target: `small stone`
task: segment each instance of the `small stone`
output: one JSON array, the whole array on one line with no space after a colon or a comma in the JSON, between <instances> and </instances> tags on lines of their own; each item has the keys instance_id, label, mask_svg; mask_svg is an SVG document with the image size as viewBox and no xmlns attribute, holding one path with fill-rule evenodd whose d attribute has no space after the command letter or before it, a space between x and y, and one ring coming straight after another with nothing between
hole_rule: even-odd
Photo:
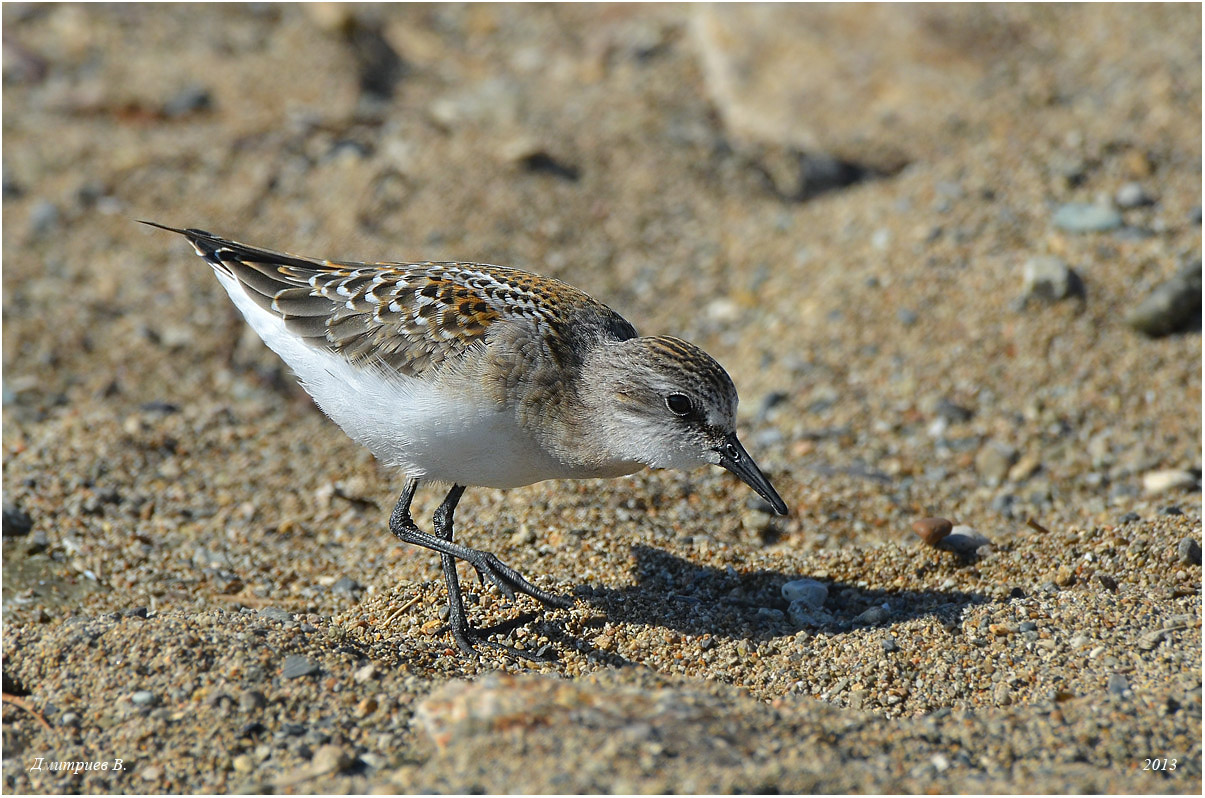
<instances>
[{"instance_id":1,"label":"small stone","mask_svg":"<svg viewBox=\"0 0 1205 798\"><path fill-rule=\"evenodd\" d=\"M43 199L36 201L30 211L29 220L30 233L35 237L41 237L49 235L59 227L61 218L61 213L55 204L48 200Z\"/></svg>"},{"instance_id":2,"label":"small stone","mask_svg":"<svg viewBox=\"0 0 1205 798\"><path fill-rule=\"evenodd\" d=\"M342 747L334 744L327 744L320 747L314 754L311 764L311 773L318 774L337 773L342 772L353 760Z\"/></svg>"},{"instance_id":3,"label":"small stone","mask_svg":"<svg viewBox=\"0 0 1205 798\"><path fill-rule=\"evenodd\" d=\"M1120 226L1122 222L1121 214L1114 208L1102 205L1083 203L1068 203L1059 207L1053 217L1053 222L1056 227L1066 231L1076 233L1097 232L1111 230Z\"/></svg>"},{"instance_id":4,"label":"small stone","mask_svg":"<svg viewBox=\"0 0 1205 798\"><path fill-rule=\"evenodd\" d=\"M1149 495L1155 495L1176 490L1195 488L1199 481L1199 476L1190 471L1177 469L1166 469L1149 472L1143 475L1143 489Z\"/></svg>"},{"instance_id":5,"label":"small stone","mask_svg":"<svg viewBox=\"0 0 1205 798\"><path fill-rule=\"evenodd\" d=\"M792 601L788 607L787 615L793 625L799 627L820 626L822 622L812 614L813 608L803 601Z\"/></svg>"},{"instance_id":6,"label":"small stone","mask_svg":"<svg viewBox=\"0 0 1205 798\"><path fill-rule=\"evenodd\" d=\"M1109 693L1116 695L1123 695L1131 689L1127 679L1124 675L1117 673L1113 673L1108 678L1106 688Z\"/></svg>"},{"instance_id":7,"label":"small stone","mask_svg":"<svg viewBox=\"0 0 1205 798\"><path fill-rule=\"evenodd\" d=\"M339 578L332 586L331 591L338 595L344 595L354 597L359 592L363 590L362 586L353 579L345 575Z\"/></svg>"},{"instance_id":8,"label":"small stone","mask_svg":"<svg viewBox=\"0 0 1205 798\"><path fill-rule=\"evenodd\" d=\"M212 106L212 98L208 89L201 86L190 86L178 92L164 103L162 107L163 115L168 118L174 118L197 112L210 110Z\"/></svg>"},{"instance_id":9,"label":"small stone","mask_svg":"<svg viewBox=\"0 0 1205 798\"><path fill-rule=\"evenodd\" d=\"M140 769L139 774L141 779L148 782L158 780L162 775L162 770L157 766L152 765L147 767Z\"/></svg>"},{"instance_id":10,"label":"small stone","mask_svg":"<svg viewBox=\"0 0 1205 798\"><path fill-rule=\"evenodd\" d=\"M993 701L998 706L1009 706L1012 702L1011 694L1007 683L1001 681L994 686L993 691Z\"/></svg>"},{"instance_id":11,"label":"small stone","mask_svg":"<svg viewBox=\"0 0 1205 798\"><path fill-rule=\"evenodd\" d=\"M285 679L290 679L313 675L320 671L319 666L304 656L298 655L289 655L285 660L281 673L281 677Z\"/></svg>"},{"instance_id":12,"label":"small stone","mask_svg":"<svg viewBox=\"0 0 1205 798\"><path fill-rule=\"evenodd\" d=\"M1167 630L1163 629L1157 629L1146 632L1139 637L1137 644L1140 650L1151 650L1158 646L1164 639L1167 634Z\"/></svg>"},{"instance_id":13,"label":"small stone","mask_svg":"<svg viewBox=\"0 0 1205 798\"><path fill-rule=\"evenodd\" d=\"M935 517L926 517L913 522L912 528L926 545L935 546L947 537L953 530L954 524L945 518Z\"/></svg>"},{"instance_id":14,"label":"small stone","mask_svg":"<svg viewBox=\"0 0 1205 798\"><path fill-rule=\"evenodd\" d=\"M1023 300L1034 299L1052 302L1075 296L1081 298L1084 294L1083 279L1060 258L1053 256L1037 256L1025 261L1023 272Z\"/></svg>"},{"instance_id":15,"label":"small stone","mask_svg":"<svg viewBox=\"0 0 1205 798\"><path fill-rule=\"evenodd\" d=\"M887 610L880 606L874 606L863 612L853 619L853 622L868 625L876 625L885 621L889 618L890 614Z\"/></svg>"},{"instance_id":16,"label":"small stone","mask_svg":"<svg viewBox=\"0 0 1205 798\"><path fill-rule=\"evenodd\" d=\"M1097 574L1097 578L1102 586L1111 592L1117 592L1118 588L1118 584L1114 578L1107 574L1099 573L1101 574Z\"/></svg>"},{"instance_id":17,"label":"small stone","mask_svg":"<svg viewBox=\"0 0 1205 798\"><path fill-rule=\"evenodd\" d=\"M366 697L357 703L356 712L358 718L364 718L370 715L378 709L378 701L372 697Z\"/></svg>"},{"instance_id":18,"label":"small stone","mask_svg":"<svg viewBox=\"0 0 1205 798\"><path fill-rule=\"evenodd\" d=\"M1018 458L1018 451L1013 447L1002 442L992 441L980 448L974 459L976 471L985 482L990 485L998 485L1006 478L1011 468Z\"/></svg>"},{"instance_id":19,"label":"small stone","mask_svg":"<svg viewBox=\"0 0 1205 798\"><path fill-rule=\"evenodd\" d=\"M1198 259L1182 269L1170 279L1158 286L1132 310L1126 316L1125 321L1130 327L1151 337L1160 337L1187 330L1200 315L1202 295L1201 260Z\"/></svg>"},{"instance_id":20,"label":"small stone","mask_svg":"<svg viewBox=\"0 0 1205 798\"><path fill-rule=\"evenodd\" d=\"M788 603L801 602L809 609L818 609L824 606L828 597L828 591L827 586L818 581L810 579L801 579L785 583L781 589L781 595Z\"/></svg>"},{"instance_id":21,"label":"small stone","mask_svg":"<svg viewBox=\"0 0 1205 798\"><path fill-rule=\"evenodd\" d=\"M900 649L894 637L889 636L882 640L881 645L882 648L885 653L891 653Z\"/></svg>"},{"instance_id":22,"label":"small stone","mask_svg":"<svg viewBox=\"0 0 1205 798\"><path fill-rule=\"evenodd\" d=\"M775 608L765 607L760 607L757 612L758 621L762 623L780 623L785 620L786 616L782 611Z\"/></svg>"},{"instance_id":23,"label":"small stone","mask_svg":"<svg viewBox=\"0 0 1205 798\"><path fill-rule=\"evenodd\" d=\"M232 761L232 765L235 771L242 773L248 773L255 769L254 761L250 755L244 753L236 756Z\"/></svg>"},{"instance_id":24,"label":"small stone","mask_svg":"<svg viewBox=\"0 0 1205 798\"><path fill-rule=\"evenodd\" d=\"M968 557L974 555L981 547L990 545L991 541L968 525L956 525L950 535L941 542L941 547Z\"/></svg>"},{"instance_id":25,"label":"small stone","mask_svg":"<svg viewBox=\"0 0 1205 798\"><path fill-rule=\"evenodd\" d=\"M34 521L30 515L13 504L4 504L2 514L2 531L3 537L25 536L33 529Z\"/></svg>"},{"instance_id":26,"label":"small stone","mask_svg":"<svg viewBox=\"0 0 1205 798\"><path fill-rule=\"evenodd\" d=\"M238 702L239 710L243 712L249 712L263 708L267 704L267 700L263 693L257 690L246 690L240 694Z\"/></svg>"},{"instance_id":27,"label":"small stone","mask_svg":"<svg viewBox=\"0 0 1205 798\"><path fill-rule=\"evenodd\" d=\"M353 677L356 682L361 684L367 682L375 677L377 673L376 665L370 662L355 671Z\"/></svg>"},{"instance_id":28,"label":"small stone","mask_svg":"<svg viewBox=\"0 0 1205 798\"><path fill-rule=\"evenodd\" d=\"M78 727L80 723L81 719L77 713L69 711L64 713L59 717L58 725L68 727Z\"/></svg>"},{"instance_id":29,"label":"small stone","mask_svg":"<svg viewBox=\"0 0 1205 798\"><path fill-rule=\"evenodd\" d=\"M1135 181L1124 183L1117 191L1114 198L1114 202L1119 208L1126 209L1139 207L1152 204L1154 201L1141 184Z\"/></svg>"},{"instance_id":30,"label":"small stone","mask_svg":"<svg viewBox=\"0 0 1205 798\"><path fill-rule=\"evenodd\" d=\"M1195 538L1184 538L1179 543L1177 547L1177 557L1179 562L1185 565L1195 565L1200 566L1202 563L1202 549L1200 544Z\"/></svg>"},{"instance_id":31,"label":"small stone","mask_svg":"<svg viewBox=\"0 0 1205 798\"><path fill-rule=\"evenodd\" d=\"M293 620L293 614L287 611L277 607L268 606L260 609L258 613L261 617L272 620L283 622L288 622Z\"/></svg>"},{"instance_id":32,"label":"small stone","mask_svg":"<svg viewBox=\"0 0 1205 798\"><path fill-rule=\"evenodd\" d=\"M131 696L132 703L141 706L149 706L155 703L155 695L149 691L142 690L134 692Z\"/></svg>"},{"instance_id":33,"label":"small stone","mask_svg":"<svg viewBox=\"0 0 1205 798\"><path fill-rule=\"evenodd\" d=\"M1061 587L1068 587L1073 586L1076 582L1076 575L1074 570L1071 566L1063 565L1056 572L1054 582Z\"/></svg>"}]
</instances>

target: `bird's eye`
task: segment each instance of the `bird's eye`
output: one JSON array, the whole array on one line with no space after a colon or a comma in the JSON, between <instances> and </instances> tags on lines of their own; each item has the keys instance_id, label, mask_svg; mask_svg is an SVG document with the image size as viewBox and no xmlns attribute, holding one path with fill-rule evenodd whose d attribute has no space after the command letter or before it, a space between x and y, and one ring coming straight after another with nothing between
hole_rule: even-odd
<instances>
[{"instance_id":1,"label":"bird's eye","mask_svg":"<svg viewBox=\"0 0 1205 798\"><path fill-rule=\"evenodd\" d=\"M671 393L665 397L665 402L668 409L677 416L688 416L693 410L693 403L689 397L680 393Z\"/></svg>"}]
</instances>

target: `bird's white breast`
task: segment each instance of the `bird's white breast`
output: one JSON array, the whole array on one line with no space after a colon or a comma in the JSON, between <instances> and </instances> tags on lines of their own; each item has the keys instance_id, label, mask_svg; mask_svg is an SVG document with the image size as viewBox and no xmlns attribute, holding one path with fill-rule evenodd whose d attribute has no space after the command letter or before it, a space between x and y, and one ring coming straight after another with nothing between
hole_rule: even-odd
<instances>
[{"instance_id":1,"label":"bird's white breast","mask_svg":"<svg viewBox=\"0 0 1205 798\"><path fill-rule=\"evenodd\" d=\"M259 337L287 363L322 410L352 438L371 450L384 464L400 468L409 476L456 484L508 488L559 477L587 476L550 455L518 421L514 408L490 399L471 385L460 384L453 394L452 384L429 381L352 364L339 355L310 345L288 330L283 320L252 301L234 278L215 269L220 282Z\"/></svg>"}]
</instances>

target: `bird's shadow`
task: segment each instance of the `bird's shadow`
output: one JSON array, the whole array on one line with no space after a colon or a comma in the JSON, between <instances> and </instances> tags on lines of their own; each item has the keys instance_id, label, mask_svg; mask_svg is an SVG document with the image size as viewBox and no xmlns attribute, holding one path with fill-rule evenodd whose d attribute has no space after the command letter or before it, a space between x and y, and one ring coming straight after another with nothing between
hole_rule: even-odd
<instances>
[{"instance_id":1,"label":"bird's shadow","mask_svg":"<svg viewBox=\"0 0 1205 798\"><path fill-rule=\"evenodd\" d=\"M610 621L668 628L684 634L728 636L758 641L793 635L802 625L788 615L790 604L781 594L783 584L808 575L767 570L741 573L731 568L700 566L662 550L638 544L632 548L637 584L621 588L580 585L575 590L576 597L602 610ZM952 590L899 590L862 587L821 578L829 593L823 606L809 612L801 628L825 634L841 634L857 627L891 625L920 617L935 616L948 628L955 628L965 606L991 601L986 595Z\"/></svg>"}]
</instances>

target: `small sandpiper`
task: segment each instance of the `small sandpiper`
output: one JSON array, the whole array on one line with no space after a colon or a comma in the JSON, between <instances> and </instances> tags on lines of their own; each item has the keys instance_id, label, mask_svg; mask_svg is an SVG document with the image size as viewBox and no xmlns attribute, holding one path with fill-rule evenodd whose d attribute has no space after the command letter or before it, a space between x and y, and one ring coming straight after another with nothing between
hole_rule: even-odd
<instances>
[{"instance_id":1,"label":"small sandpiper","mask_svg":"<svg viewBox=\"0 0 1205 798\"><path fill-rule=\"evenodd\" d=\"M707 463L724 467L740 478L782 515L788 507L740 443L734 430L738 395L727 372L694 344L668 336L640 337L631 324L608 307L563 282L510 268L461 262L366 263L317 260L245 245L199 230L145 223L184 235L207 263L252 328L289 366L321 409L352 438L370 449L379 460L404 472L408 479L389 520L390 531L402 541L439 552L449 599L448 629L459 649L473 656L474 640L507 649L468 624L454 560L466 561L510 599L520 592L552 607L571 607L571 601L539 588L491 554L453 542L453 513L467 485L508 489L549 479L617 477L648 467L690 469ZM409 515L417 485L425 480L452 486L433 518L434 535L420 530Z\"/></svg>"}]
</instances>

